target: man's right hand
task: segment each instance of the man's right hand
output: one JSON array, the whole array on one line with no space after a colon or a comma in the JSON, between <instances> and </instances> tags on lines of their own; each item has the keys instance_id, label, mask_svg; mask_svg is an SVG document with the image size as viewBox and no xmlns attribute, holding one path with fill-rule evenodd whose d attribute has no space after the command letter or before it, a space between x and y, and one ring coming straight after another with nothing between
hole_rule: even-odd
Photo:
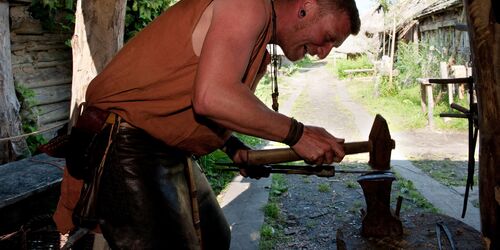
<instances>
[{"instance_id":1,"label":"man's right hand","mask_svg":"<svg viewBox=\"0 0 500 250\"><path fill-rule=\"evenodd\" d=\"M305 125L303 133L299 140L292 148L297 154L303 158L306 163L316 165L329 164L342 161L345 155L344 148L343 150L344 139L337 138L332 135L323 128L319 127Z\"/></svg>"}]
</instances>

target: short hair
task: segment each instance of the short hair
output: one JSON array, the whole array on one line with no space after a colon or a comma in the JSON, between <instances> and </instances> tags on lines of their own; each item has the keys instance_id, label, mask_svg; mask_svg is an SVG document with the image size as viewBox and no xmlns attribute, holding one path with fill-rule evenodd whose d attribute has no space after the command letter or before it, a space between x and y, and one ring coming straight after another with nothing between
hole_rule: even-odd
<instances>
[{"instance_id":1,"label":"short hair","mask_svg":"<svg viewBox=\"0 0 500 250\"><path fill-rule=\"evenodd\" d=\"M354 0L317 0L318 4L320 8L320 14L324 15L327 14L331 14L332 11L341 13L342 12L346 13L349 17L350 23L351 34L355 35L359 33L361 21L360 23L359 13L356 4Z\"/></svg>"}]
</instances>

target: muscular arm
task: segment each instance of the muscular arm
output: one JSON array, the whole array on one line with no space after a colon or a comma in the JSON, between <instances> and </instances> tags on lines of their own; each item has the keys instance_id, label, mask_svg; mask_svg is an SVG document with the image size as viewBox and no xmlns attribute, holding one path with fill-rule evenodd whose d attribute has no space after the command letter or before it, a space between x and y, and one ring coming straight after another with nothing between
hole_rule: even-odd
<instances>
[{"instance_id":1,"label":"muscular arm","mask_svg":"<svg viewBox=\"0 0 500 250\"><path fill-rule=\"evenodd\" d=\"M288 133L292 119L286 116L273 111L263 104L241 81L248 64L250 56L259 34L264 28L268 19L265 1L231 0L214 0L213 12L210 26L204 40L200 56L199 66L195 82L193 101L193 106L196 113L206 117L229 129L250 135L275 141L282 141ZM344 154L341 144L344 140L339 140L321 128L305 126L303 135L297 144L292 147L299 155L311 163L319 164L339 161L343 158Z\"/></svg>"},{"instance_id":2,"label":"muscular arm","mask_svg":"<svg viewBox=\"0 0 500 250\"><path fill-rule=\"evenodd\" d=\"M193 100L194 109L196 113L207 117L229 129L271 140L280 141L286 136L290 123L290 119L267 108L241 81L243 75L250 59L250 55L258 36L266 24L268 15L264 1L232 0L214 0L212 21L204 42L200 57L199 67L195 83L195 90Z\"/></svg>"}]
</instances>

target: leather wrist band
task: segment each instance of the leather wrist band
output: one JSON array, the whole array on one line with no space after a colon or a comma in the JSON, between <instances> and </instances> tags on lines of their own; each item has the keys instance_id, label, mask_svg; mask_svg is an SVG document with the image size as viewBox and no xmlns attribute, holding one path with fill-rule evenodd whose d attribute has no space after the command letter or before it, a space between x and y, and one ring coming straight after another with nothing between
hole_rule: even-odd
<instances>
[{"instance_id":1,"label":"leather wrist band","mask_svg":"<svg viewBox=\"0 0 500 250\"><path fill-rule=\"evenodd\" d=\"M231 160L239 149L251 149L241 141L235 136L233 134L225 143L222 149Z\"/></svg>"},{"instance_id":2,"label":"leather wrist band","mask_svg":"<svg viewBox=\"0 0 500 250\"><path fill-rule=\"evenodd\" d=\"M299 140L302 136L304 129L304 125L293 118L291 118L291 124L288 133L286 137L282 142L290 146L290 147L295 145Z\"/></svg>"}]
</instances>

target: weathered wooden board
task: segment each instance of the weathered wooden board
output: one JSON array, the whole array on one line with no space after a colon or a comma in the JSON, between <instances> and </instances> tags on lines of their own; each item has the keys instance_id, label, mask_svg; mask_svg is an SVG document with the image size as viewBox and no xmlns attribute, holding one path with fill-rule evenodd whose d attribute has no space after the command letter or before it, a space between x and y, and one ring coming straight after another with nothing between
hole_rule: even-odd
<instances>
[{"instance_id":1,"label":"weathered wooden board","mask_svg":"<svg viewBox=\"0 0 500 250\"><path fill-rule=\"evenodd\" d=\"M42 34L45 32L42 26L40 21L32 18L28 10L30 5L21 5L19 6L12 6L10 9L11 15L10 13L11 21L11 31L17 34Z\"/></svg>"},{"instance_id":2,"label":"weathered wooden board","mask_svg":"<svg viewBox=\"0 0 500 250\"><path fill-rule=\"evenodd\" d=\"M70 100L71 96L71 86L69 85L60 85L56 86L52 86L43 88L37 88L32 90L35 92L35 101L37 105L56 103L58 102Z\"/></svg>"},{"instance_id":3,"label":"weathered wooden board","mask_svg":"<svg viewBox=\"0 0 500 250\"><path fill-rule=\"evenodd\" d=\"M64 84L71 84L71 68L59 66L59 67L40 68L35 70L23 70L23 74L18 74L13 78L17 85L20 85L31 89L36 88L45 87Z\"/></svg>"},{"instance_id":4,"label":"weathered wooden board","mask_svg":"<svg viewBox=\"0 0 500 250\"><path fill-rule=\"evenodd\" d=\"M39 114L38 125L40 126L44 126L57 121L66 120L69 118L69 108L70 104L69 101L64 101L66 102L63 102L51 104L46 105L38 106Z\"/></svg>"},{"instance_id":5,"label":"weathered wooden board","mask_svg":"<svg viewBox=\"0 0 500 250\"><path fill-rule=\"evenodd\" d=\"M65 159L52 158L44 154L40 154L28 159L10 163L4 165L0 165L0 208L2 208L26 198L34 194L42 192L53 186L58 184L61 181L65 164Z\"/></svg>"},{"instance_id":6,"label":"weathered wooden board","mask_svg":"<svg viewBox=\"0 0 500 250\"><path fill-rule=\"evenodd\" d=\"M59 41L64 43L68 38L68 34L59 34L45 33L42 35L18 35L12 32L11 36L11 40L13 44L37 41Z\"/></svg>"},{"instance_id":7,"label":"weathered wooden board","mask_svg":"<svg viewBox=\"0 0 500 250\"><path fill-rule=\"evenodd\" d=\"M61 61L60 60L66 61L72 57L68 50L56 50L54 51L31 51L30 53L26 53L23 51L16 52L12 54L12 64L23 64L30 63L36 66L37 63L40 62Z\"/></svg>"}]
</instances>

